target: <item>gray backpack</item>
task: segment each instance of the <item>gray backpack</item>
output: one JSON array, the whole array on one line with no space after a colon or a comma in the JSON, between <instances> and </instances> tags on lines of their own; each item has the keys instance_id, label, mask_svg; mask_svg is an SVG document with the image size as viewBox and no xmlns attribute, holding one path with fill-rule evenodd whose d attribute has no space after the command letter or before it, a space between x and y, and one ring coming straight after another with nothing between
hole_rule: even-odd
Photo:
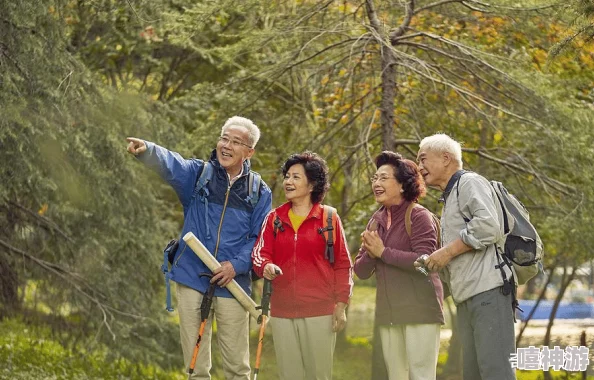
<instances>
[{"instance_id":1,"label":"gray backpack","mask_svg":"<svg viewBox=\"0 0 594 380\"><path fill-rule=\"evenodd\" d=\"M506 239L503 249L503 256L507 263L515 272L516 282L520 285L524 284L542 270L542 259L544 254L542 242L535 228L531 223L529 217L529 213L522 203L513 195L508 192L501 182L493 181L489 181L494 188L503 211L504 219L504 231L506 235Z\"/></svg>"},{"instance_id":2,"label":"gray backpack","mask_svg":"<svg viewBox=\"0 0 594 380\"><path fill-rule=\"evenodd\" d=\"M530 221L528 212L524 205L513 195L509 193L502 183L497 181L488 181L496 192L502 210L504 221L504 233L506 237L503 247L498 246L497 250L501 255L504 262L513 271L516 284L523 285L542 270L543 246L542 242L535 228ZM461 171L458 181L463 174L468 173L468 171ZM503 271L504 282L507 280ZM457 196L459 196L459 190L457 185ZM464 215L465 222L469 221Z\"/></svg>"}]
</instances>

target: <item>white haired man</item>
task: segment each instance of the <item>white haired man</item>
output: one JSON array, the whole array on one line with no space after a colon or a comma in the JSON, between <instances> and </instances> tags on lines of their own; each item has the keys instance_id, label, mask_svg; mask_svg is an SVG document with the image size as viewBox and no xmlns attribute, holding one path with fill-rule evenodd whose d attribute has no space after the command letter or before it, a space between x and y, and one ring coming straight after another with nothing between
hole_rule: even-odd
<instances>
[{"instance_id":1,"label":"white haired man","mask_svg":"<svg viewBox=\"0 0 594 380\"><path fill-rule=\"evenodd\" d=\"M503 213L493 188L485 178L475 173L463 171L461 144L444 134L438 134L424 138L421 142L417 157L420 170L428 186L436 187L443 191L444 206L441 218L442 234L442 247L431 254L424 264L431 271L439 271L442 279L449 289L457 308L458 325L463 349L463 379L468 380L503 380L516 378L509 360L515 349L513 293L516 287L511 281L511 271L503 262L496 247L504 244Z\"/></svg>"},{"instance_id":2,"label":"white haired man","mask_svg":"<svg viewBox=\"0 0 594 380\"><path fill-rule=\"evenodd\" d=\"M248 380L250 375L249 354L249 315L225 287L234 279L249 295L251 291L251 252L265 217L271 208L271 191L262 180L258 190L258 203L251 202L250 188L251 182L250 161L260 136L259 128L249 119L236 116L227 120L223 127L215 149L207 162L197 159L184 159L178 154L150 142L135 138L128 138L128 151L154 170L176 191L184 212L184 224L181 237L191 230L223 266L213 272L211 279L198 274L211 272L181 239L172 264L170 278L177 283L177 301L180 323L180 334L185 366L189 369L201 319L200 307L203 297L211 283L216 285L211 312L202 338L199 352L191 379L210 379L212 316L217 319L217 334L223 360L223 372L227 380ZM208 164L212 170L211 177L201 190L198 186L198 180Z\"/></svg>"}]
</instances>

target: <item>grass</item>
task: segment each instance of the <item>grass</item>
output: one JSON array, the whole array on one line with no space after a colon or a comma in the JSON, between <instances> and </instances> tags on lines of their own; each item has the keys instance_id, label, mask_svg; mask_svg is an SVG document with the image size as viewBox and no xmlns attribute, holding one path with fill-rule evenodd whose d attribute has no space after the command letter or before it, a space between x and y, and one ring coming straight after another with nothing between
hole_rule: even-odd
<instances>
[{"instance_id":1,"label":"grass","mask_svg":"<svg viewBox=\"0 0 594 380\"><path fill-rule=\"evenodd\" d=\"M181 368L167 370L151 364L134 363L124 359L113 360L104 347L82 354L71 352L52 339L50 330L36 327L34 332L25 324L17 320L5 320L0 322L0 379L62 379L66 380L99 379L170 379L177 380L188 379ZM372 327L371 323L358 322L354 316L359 314L369 320L373 313L375 298L375 288L366 286L357 286L353 296L346 339L337 347L334 360L333 380L370 379L371 343ZM269 326L264 341L259 375L258 380L278 380L273 341ZM220 353L215 338L213 342L213 368L211 372L213 380L224 380L221 364ZM518 371L518 380L536 380L544 378L542 371ZM564 379L575 380L581 379L581 374L561 371L551 371L554 380ZM256 353L258 330L253 328L251 335L250 348L251 357L250 364L254 366ZM446 343L442 347L438 362L438 374L447 360ZM588 380L594 380L594 376L589 376ZM455 377L446 380L457 380Z\"/></svg>"},{"instance_id":2,"label":"grass","mask_svg":"<svg viewBox=\"0 0 594 380\"><path fill-rule=\"evenodd\" d=\"M123 359L115 360L107 360L107 351L103 349L81 354L76 354L66 349L58 343L50 338L51 334L49 330L41 328L30 329L27 325L15 320L5 320L0 323L0 379L53 379L57 380L110 379L154 379L158 380L175 379L181 380L187 378L179 371L167 372L155 366L135 363Z\"/></svg>"},{"instance_id":3,"label":"grass","mask_svg":"<svg viewBox=\"0 0 594 380\"><path fill-rule=\"evenodd\" d=\"M181 369L167 371L152 365L133 363L126 360L107 360L106 351L98 350L82 355L75 355L51 339L49 331L40 329L33 332L24 324L15 320L6 320L0 323L0 379L53 379L57 380L110 379L159 379L183 380L187 378ZM346 343L337 348L334 365L334 380L370 379L370 364L371 346L367 338L347 338ZM272 339L266 335L259 376L258 380L274 380L278 379ZM534 380L543 379L542 371L519 371L517 380ZM553 379L559 380L564 379L579 380L581 375L576 373L569 374L562 371L552 371ZM254 333L252 339L252 366L255 361L257 338ZM220 367L213 370L213 380L223 379ZM439 358L439 367L443 366L447 358L444 351ZM215 338L213 342L213 351L218 355ZM593 380L594 375L587 378Z\"/></svg>"}]
</instances>

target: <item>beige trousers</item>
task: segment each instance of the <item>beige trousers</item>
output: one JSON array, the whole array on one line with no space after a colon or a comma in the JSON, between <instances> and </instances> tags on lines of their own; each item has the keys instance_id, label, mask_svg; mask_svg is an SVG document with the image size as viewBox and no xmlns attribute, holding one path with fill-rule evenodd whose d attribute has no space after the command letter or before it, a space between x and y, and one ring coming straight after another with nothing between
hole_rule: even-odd
<instances>
[{"instance_id":1,"label":"beige trousers","mask_svg":"<svg viewBox=\"0 0 594 380\"><path fill-rule=\"evenodd\" d=\"M432 380L436 378L436 370L440 340L440 324L401 324L403 325L380 326L379 330L386 366L390 380Z\"/></svg>"},{"instance_id":2,"label":"beige trousers","mask_svg":"<svg viewBox=\"0 0 594 380\"><path fill-rule=\"evenodd\" d=\"M271 317L271 324L279 376L280 380L330 380L332 376L333 357L336 340L336 335L332 330L332 315L326 316L292 319Z\"/></svg>"},{"instance_id":3,"label":"beige trousers","mask_svg":"<svg viewBox=\"0 0 594 380\"><path fill-rule=\"evenodd\" d=\"M224 375L226 380L249 380L250 376L249 353L249 318L248 313L234 298L214 297L211 309L202 338L193 374L191 380L211 380L210 371L212 366L211 357L211 341L213 317L216 318L218 343L221 351ZM177 283L177 302L180 324L180 335L185 367L188 371L193 352L196 342L201 321L200 308L203 296L198 291Z\"/></svg>"}]
</instances>

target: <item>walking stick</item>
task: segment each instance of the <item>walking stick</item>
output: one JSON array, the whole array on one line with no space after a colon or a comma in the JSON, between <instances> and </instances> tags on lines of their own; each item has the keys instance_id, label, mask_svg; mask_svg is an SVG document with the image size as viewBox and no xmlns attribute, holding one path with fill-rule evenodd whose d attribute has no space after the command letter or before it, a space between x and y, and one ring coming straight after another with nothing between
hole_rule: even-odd
<instances>
[{"instance_id":1,"label":"walking stick","mask_svg":"<svg viewBox=\"0 0 594 380\"><path fill-rule=\"evenodd\" d=\"M259 372L262 349L265 329L267 324L270 303L270 299L272 291L272 285L271 280L264 279L263 291L261 305L257 308L263 310L257 321L261 325L260 328L258 342L255 365L254 376L253 380L257 380L257 376ZM275 273L278 274L281 272L276 268Z\"/></svg>"},{"instance_id":2,"label":"walking stick","mask_svg":"<svg viewBox=\"0 0 594 380\"><path fill-rule=\"evenodd\" d=\"M207 291L204 295L201 304L200 308L201 314L201 322L198 333L196 344L194 348L192 357L189 368L189 374L188 378L190 378L194 371L196 361L198 354L203 333L205 328L212 303L214 295L216 284L211 282ZM200 276L204 276L212 278L212 274L205 273L201 273Z\"/></svg>"}]
</instances>

